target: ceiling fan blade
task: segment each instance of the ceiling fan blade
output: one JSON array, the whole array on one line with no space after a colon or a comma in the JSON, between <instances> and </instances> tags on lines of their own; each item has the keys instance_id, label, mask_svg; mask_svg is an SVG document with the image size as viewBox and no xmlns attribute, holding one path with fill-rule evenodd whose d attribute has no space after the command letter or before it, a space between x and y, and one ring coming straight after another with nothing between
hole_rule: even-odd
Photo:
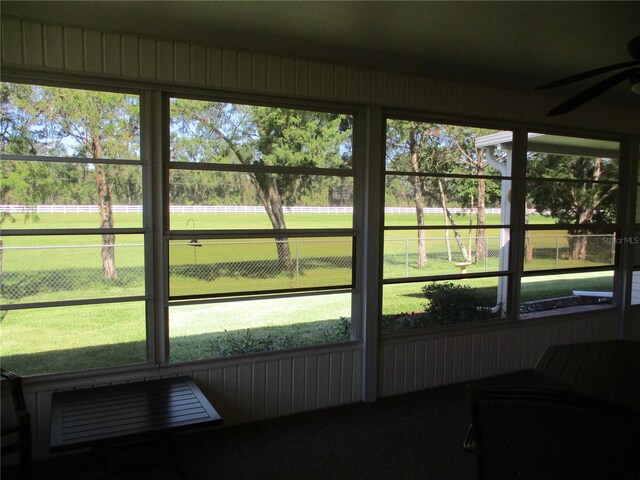
<instances>
[{"instance_id":1,"label":"ceiling fan blade","mask_svg":"<svg viewBox=\"0 0 640 480\"><path fill-rule=\"evenodd\" d=\"M550 111L546 116L554 116L566 113L578 107L625 80L640 72L640 68L636 68L634 69L629 69L618 73L590 87L559 105Z\"/></svg>"},{"instance_id":2,"label":"ceiling fan blade","mask_svg":"<svg viewBox=\"0 0 640 480\"><path fill-rule=\"evenodd\" d=\"M625 62L602 67L577 74L561 79L536 87L538 89L549 89L565 85L582 80L618 69L633 66L640 65L640 60L634 60L636 61Z\"/></svg>"}]
</instances>

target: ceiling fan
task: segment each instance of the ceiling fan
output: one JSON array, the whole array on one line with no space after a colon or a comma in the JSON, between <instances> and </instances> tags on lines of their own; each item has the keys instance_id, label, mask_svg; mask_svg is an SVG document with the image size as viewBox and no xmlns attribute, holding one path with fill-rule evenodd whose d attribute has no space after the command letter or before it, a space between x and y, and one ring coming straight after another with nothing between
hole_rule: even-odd
<instances>
[{"instance_id":1,"label":"ceiling fan","mask_svg":"<svg viewBox=\"0 0 640 480\"><path fill-rule=\"evenodd\" d=\"M629 78L631 89L635 94L640 94L640 35L629 41L627 48L633 60L628 62L619 63L598 68L574 75L537 87L537 89L548 89L566 85L609 72L625 68L627 69L610 76L565 101L547 113L547 116L554 116L563 114L571 111Z\"/></svg>"}]
</instances>

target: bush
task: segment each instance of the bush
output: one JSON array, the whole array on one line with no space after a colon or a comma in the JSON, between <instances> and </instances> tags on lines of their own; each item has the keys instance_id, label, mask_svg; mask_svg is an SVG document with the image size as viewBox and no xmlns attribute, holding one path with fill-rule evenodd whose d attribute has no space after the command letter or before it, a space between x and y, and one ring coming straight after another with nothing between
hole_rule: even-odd
<instances>
[{"instance_id":1,"label":"bush","mask_svg":"<svg viewBox=\"0 0 640 480\"><path fill-rule=\"evenodd\" d=\"M294 342L290 335L286 334L280 335L266 334L268 335L258 335L248 328L245 332L232 332L225 331L225 335L214 338L210 353L214 357L222 357L235 355L248 354L278 350L290 348L294 346Z\"/></svg>"},{"instance_id":2,"label":"bush","mask_svg":"<svg viewBox=\"0 0 640 480\"><path fill-rule=\"evenodd\" d=\"M425 311L429 318L429 323L433 325L443 325L470 322L485 319L491 317L492 302L489 298L481 296L478 292L467 285L458 285L448 282L434 283L424 286L422 290L428 302L425 306Z\"/></svg>"}]
</instances>

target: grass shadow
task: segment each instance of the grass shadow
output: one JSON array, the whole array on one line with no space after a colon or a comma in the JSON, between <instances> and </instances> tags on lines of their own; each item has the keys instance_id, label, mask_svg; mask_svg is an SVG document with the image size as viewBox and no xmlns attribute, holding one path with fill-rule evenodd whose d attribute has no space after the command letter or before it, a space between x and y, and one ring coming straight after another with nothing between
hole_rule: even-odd
<instances>
[{"instance_id":1,"label":"grass shadow","mask_svg":"<svg viewBox=\"0 0 640 480\"><path fill-rule=\"evenodd\" d=\"M338 343L350 340L350 319L343 318L281 326L277 326L215 332L171 338L171 362L205 359L288 349L321 344ZM3 356L2 367L24 376L68 372L144 363L146 359L146 341L138 341L32 353Z\"/></svg>"}]
</instances>

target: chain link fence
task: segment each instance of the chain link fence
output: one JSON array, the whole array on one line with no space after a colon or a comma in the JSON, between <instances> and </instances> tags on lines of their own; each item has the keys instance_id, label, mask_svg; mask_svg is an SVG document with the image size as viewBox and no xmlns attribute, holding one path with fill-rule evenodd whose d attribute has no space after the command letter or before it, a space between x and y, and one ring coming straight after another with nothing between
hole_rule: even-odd
<instances>
[{"instance_id":1,"label":"chain link fence","mask_svg":"<svg viewBox=\"0 0 640 480\"><path fill-rule=\"evenodd\" d=\"M144 262L144 248L142 244L127 244L105 245L92 245L5 246L0 249L1 257L0 291L3 303L23 303L92 298L105 298L118 296L145 295L144 282L145 275ZM102 260L103 247L112 252L115 264L115 274L105 278Z\"/></svg>"},{"instance_id":2,"label":"chain link fence","mask_svg":"<svg viewBox=\"0 0 640 480\"><path fill-rule=\"evenodd\" d=\"M352 238L314 238L279 240L268 239L242 240L176 240L170 242L169 280L172 294L218 293L345 285L352 284ZM0 280L2 303L24 303L140 295L145 295L144 247L140 243L113 245L116 276L105 279L102 260L103 245L4 246L0 251L1 276ZM499 271L500 267L501 243L499 236L465 237L458 240L452 238L389 238L384 241L384 278L391 278ZM527 241L525 269L552 269L613 264L616 244L614 235L535 235Z\"/></svg>"},{"instance_id":3,"label":"chain link fence","mask_svg":"<svg viewBox=\"0 0 640 480\"><path fill-rule=\"evenodd\" d=\"M184 295L206 293L217 293L345 285L350 285L352 281L352 238L344 238L275 240L271 239L239 240L207 240L175 241L170 243L170 291L172 295Z\"/></svg>"},{"instance_id":4,"label":"chain link fence","mask_svg":"<svg viewBox=\"0 0 640 480\"><path fill-rule=\"evenodd\" d=\"M438 237L385 239L384 246L384 278L408 278L413 276L442 275L458 273L496 271L499 267L500 243L500 236L463 237L458 240L452 235L448 238Z\"/></svg>"},{"instance_id":5,"label":"chain link fence","mask_svg":"<svg viewBox=\"0 0 640 480\"><path fill-rule=\"evenodd\" d=\"M616 244L615 235L611 234L565 235L537 234L528 234L525 241L525 269L529 270L542 269L555 269L570 268L582 266L589 266L612 265L615 259L615 250Z\"/></svg>"}]
</instances>

